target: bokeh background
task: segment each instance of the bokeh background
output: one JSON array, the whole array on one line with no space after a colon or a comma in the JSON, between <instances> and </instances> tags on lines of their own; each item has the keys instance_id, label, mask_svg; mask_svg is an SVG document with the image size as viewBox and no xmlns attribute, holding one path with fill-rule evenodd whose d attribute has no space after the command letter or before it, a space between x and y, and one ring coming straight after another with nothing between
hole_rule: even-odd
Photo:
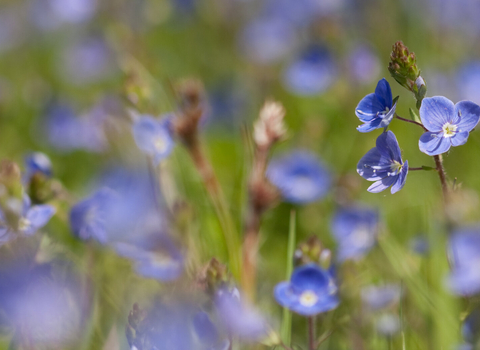
<instances>
[{"instance_id":1,"label":"bokeh background","mask_svg":"<svg viewBox=\"0 0 480 350\"><path fill-rule=\"evenodd\" d=\"M275 284L284 279L290 211L296 211L296 233L298 242L314 234L335 253L336 244L331 235L331 220L339 204L362 203L379 210L382 226L379 242L363 260L342 265L342 302L335 314L324 317L320 330L337 329L320 349L371 349L392 348L417 349L451 349L462 342L461 320L476 302L453 296L444 285L449 270L445 249L441 188L435 172L410 172L404 189L395 195L367 193L368 183L356 174L356 163L374 144L377 135L358 133L356 127L360 124L354 112L357 104L384 76L391 84L394 96L400 96L396 113L407 118L415 103L413 95L394 82L387 70L392 44L401 39L415 54L428 88L427 96L443 95L455 102L466 99L480 104L480 51L476 44L480 35L480 3L473 0L134 0L1 0L0 11L0 158L12 160L23 166L23 157L30 151L43 151L52 161L54 174L76 202L92 192L101 175L120 165L132 169L146 167L134 142L128 122L130 111L157 116L177 110L178 101L174 86L180 79L192 77L204 82L208 105L202 121L202 137L239 232L245 216L246 188L252 160L252 124L265 100L274 99L285 105L288 138L275 148L275 156L300 148L314 152L329 169L335 181L328 196L316 203L300 206L283 203L263 215L256 305L268 318L274 330L280 327L282 312L271 294ZM41 248L35 254L36 263L54 263L56 276L84 287L84 275L91 276L91 313L71 349L129 349L123 330L134 301L145 307L172 285L136 275L131 263L109 248L95 243L86 243L72 236L68 221L68 205L63 205L37 238ZM220 228L200 179L180 142L163 165L166 175L165 195L181 200L188 223L179 240L192 248L186 275L192 278L212 256L229 263ZM453 148L443 159L447 173L461 190L450 213L464 224L477 222L480 163L475 159L480 147L480 135L473 131L466 146ZM401 318L401 330L390 337L383 337L375 327L375 320L363 311L359 296L363 286L388 282L402 285L403 299L394 311ZM410 166L434 166L432 159L418 150L421 128L396 120L390 125ZM17 333L5 313L0 313L2 332L0 348L8 348ZM52 318L56 317L48 301L35 302L35 296L52 293L37 286L27 300ZM293 315L293 342L303 345L305 321ZM72 330L81 320L78 298L73 295L66 303L72 307ZM11 270L17 268L4 246L1 264ZM419 237L429 244L427 255L412 248ZM62 333L61 325L52 325L54 334Z\"/></svg>"}]
</instances>

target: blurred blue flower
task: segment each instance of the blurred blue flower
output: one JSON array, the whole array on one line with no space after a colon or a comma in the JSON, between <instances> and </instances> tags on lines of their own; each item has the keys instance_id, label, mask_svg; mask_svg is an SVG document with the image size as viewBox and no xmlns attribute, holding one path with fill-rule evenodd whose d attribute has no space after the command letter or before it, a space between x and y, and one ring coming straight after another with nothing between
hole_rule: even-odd
<instances>
[{"instance_id":1,"label":"blurred blue flower","mask_svg":"<svg viewBox=\"0 0 480 350\"><path fill-rule=\"evenodd\" d=\"M271 63L282 58L292 50L296 41L296 35L294 29L291 24L275 17L266 17L264 18L258 18L247 24L241 33L239 40L240 49L248 59L256 63L265 64Z\"/></svg>"},{"instance_id":2,"label":"blurred blue flower","mask_svg":"<svg viewBox=\"0 0 480 350\"><path fill-rule=\"evenodd\" d=\"M428 131L421 136L419 142L419 147L422 152L432 156L441 154L447 152L451 146L459 146L466 143L471 130L473 130L479 121L480 117L480 106L470 101L460 101L455 106L451 100L441 96L436 96L431 98L425 98L423 101L419 111L421 120L424 126Z\"/></svg>"},{"instance_id":3,"label":"blurred blue flower","mask_svg":"<svg viewBox=\"0 0 480 350\"><path fill-rule=\"evenodd\" d=\"M222 339L217 328L213 323L207 313L203 311L199 311L194 315L193 319L193 323L194 329L201 343L206 346L208 350L228 350L230 343L227 339Z\"/></svg>"},{"instance_id":4,"label":"blurred blue flower","mask_svg":"<svg viewBox=\"0 0 480 350\"><path fill-rule=\"evenodd\" d=\"M38 28L45 31L50 31L58 29L61 25L68 24L80 24L92 19L96 12L98 0L32 0L30 3L30 14L33 22L36 26Z\"/></svg>"},{"instance_id":5,"label":"blurred blue flower","mask_svg":"<svg viewBox=\"0 0 480 350\"><path fill-rule=\"evenodd\" d=\"M362 84L369 84L375 80L380 73L381 64L379 59L376 53L372 49L369 45L361 44L357 44L351 51L348 56L348 61L347 63L349 72L352 78L356 81Z\"/></svg>"},{"instance_id":6,"label":"blurred blue flower","mask_svg":"<svg viewBox=\"0 0 480 350\"><path fill-rule=\"evenodd\" d=\"M331 230L338 244L338 250L337 255L340 262L348 259L352 259L356 260L361 258L370 251L375 244L378 233L378 212L367 207L351 207L340 209L335 215L332 221Z\"/></svg>"},{"instance_id":7,"label":"blurred blue flower","mask_svg":"<svg viewBox=\"0 0 480 350\"><path fill-rule=\"evenodd\" d=\"M298 150L271 161L266 172L268 178L280 191L285 200L292 203L302 204L312 202L323 198L329 191L331 184L331 176L328 171L315 155L308 151Z\"/></svg>"},{"instance_id":8,"label":"blurred blue flower","mask_svg":"<svg viewBox=\"0 0 480 350\"><path fill-rule=\"evenodd\" d=\"M447 279L447 285L452 292L458 295L468 296L476 294L480 291L480 271L478 267L480 264L480 228L476 227L470 227L456 230L451 236L449 242L449 251L452 264L451 272Z\"/></svg>"},{"instance_id":9,"label":"blurred blue flower","mask_svg":"<svg viewBox=\"0 0 480 350\"><path fill-rule=\"evenodd\" d=\"M456 76L457 82L456 87L458 91L459 100L466 100L471 101L477 104L480 104L480 61L472 61L466 63L461 66L455 76ZM431 80L429 76L429 84L431 84Z\"/></svg>"},{"instance_id":10,"label":"blurred blue flower","mask_svg":"<svg viewBox=\"0 0 480 350\"><path fill-rule=\"evenodd\" d=\"M52 171L52 164L48 156L41 152L33 152L25 155L25 169L24 182L28 182L32 176L36 173L41 173L47 177L51 177L53 172Z\"/></svg>"},{"instance_id":11,"label":"blurred blue flower","mask_svg":"<svg viewBox=\"0 0 480 350\"><path fill-rule=\"evenodd\" d=\"M471 344L475 344L479 340L480 336L480 309L477 307L466 317L462 325L461 329L462 335L464 340Z\"/></svg>"},{"instance_id":12,"label":"blurred blue flower","mask_svg":"<svg viewBox=\"0 0 480 350\"><path fill-rule=\"evenodd\" d=\"M401 297L401 289L399 285L393 284L388 284L381 286L375 286L373 285L362 288L361 293L361 298L364 304L373 310L378 310L383 309L394 304L398 303Z\"/></svg>"},{"instance_id":13,"label":"blurred blue flower","mask_svg":"<svg viewBox=\"0 0 480 350\"><path fill-rule=\"evenodd\" d=\"M79 202L72 207L69 218L70 222L70 225L74 235L79 239L86 240L93 238L103 244L107 243L107 234L105 224L105 214L108 204L116 199L118 199L113 191L107 188L104 188L99 190L89 197Z\"/></svg>"},{"instance_id":14,"label":"blurred blue flower","mask_svg":"<svg viewBox=\"0 0 480 350\"><path fill-rule=\"evenodd\" d=\"M169 156L173 148L174 142L170 128L170 118L167 117L162 120L158 120L150 116L140 116L134 123L132 128L135 141L138 147L144 152L153 158L155 165L159 165L160 161Z\"/></svg>"},{"instance_id":15,"label":"blurred blue flower","mask_svg":"<svg viewBox=\"0 0 480 350\"><path fill-rule=\"evenodd\" d=\"M220 289L215 298L215 303L220 323L226 330L230 334L240 338L244 341L252 341L260 339L266 336L267 332L266 323L262 315L250 305L245 302L240 296L238 289L231 291Z\"/></svg>"},{"instance_id":16,"label":"blurred blue flower","mask_svg":"<svg viewBox=\"0 0 480 350\"><path fill-rule=\"evenodd\" d=\"M392 120L395 114L396 106L393 102L392 94L390 86L386 79L382 78L377 84L375 92L366 96L360 101L355 110L356 115L364 124L357 127L357 130L361 132L368 132L380 128L384 128L388 126Z\"/></svg>"},{"instance_id":17,"label":"blurred blue flower","mask_svg":"<svg viewBox=\"0 0 480 350\"><path fill-rule=\"evenodd\" d=\"M109 77L113 73L115 68L112 53L105 40L99 37L87 37L71 44L65 48L59 58L60 62L55 64L58 69L60 74L64 81L76 85L82 85L96 82Z\"/></svg>"},{"instance_id":18,"label":"blurred blue flower","mask_svg":"<svg viewBox=\"0 0 480 350\"><path fill-rule=\"evenodd\" d=\"M427 237L425 236L420 235L414 237L409 240L409 245L411 250L416 253L420 255L424 255L428 253L430 249L430 245Z\"/></svg>"},{"instance_id":19,"label":"blurred blue flower","mask_svg":"<svg viewBox=\"0 0 480 350\"><path fill-rule=\"evenodd\" d=\"M401 152L396 138L393 132L388 131L381 134L376 141L376 146L369 151L361 159L357 165L357 173L368 181L375 181L368 189L369 192L376 193L380 192L391 186L392 195L402 189L405 183L408 171L408 161L403 162L401 156Z\"/></svg>"},{"instance_id":20,"label":"blurred blue flower","mask_svg":"<svg viewBox=\"0 0 480 350\"><path fill-rule=\"evenodd\" d=\"M280 305L304 316L311 316L334 309L338 306L339 302L337 295L337 287L333 278L329 272L314 264L307 264L295 269L291 277L290 281L281 282L275 287L274 294L277 301Z\"/></svg>"},{"instance_id":21,"label":"blurred blue flower","mask_svg":"<svg viewBox=\"0 0 480 350\"><path fill-rule=\"evenodd\" d=\"M288 66L284 74L284 82L287 88L293 93L301 95L313 95L326 91L333 83L337 76L337 70L334 59L326 47L320 46L312 46L303 51L300 56Z\"/></svg>"},{"instance_id":22,"label":"blurred blue flower","mask_svg":"<svg viewBox=\"0 0 480 350\"><path fill-rule=\"evenodd\" d=\"M138 274L144 277L155 279L162 281L172 281L178 278L183 271L183 258L181 254L170 239L165 235L159 235L153 239L145 240L145 244L135 244L119 242L113 245L118 254L132 260L135 264L135 269Z\"/></svg>"},{"instance_id":23,"label":"blurred blue flower","mask_svg":"<svg viewBox=\"0 0 480 350\"><path fill-rule=\"evenodd\" d=\"M52 146L61 151L70 152L78 149L82 149L94 152L103 152L107 147L107 140L103 128L103 120L99 119L94 113L89 113L81 117L77 117L73 110L67 105L53 105L47 110L46 131L49 142ZM92 112L96 111L95 107Z\"/></svg>"},{"instance_id":24,"label":"blurred blue flower","mask_svg":"<svg viewBox=\"0 0 480 350\"><path fill-rule=\"evenodd\" d=\"M19 254L15 258L1 261L3 267L0 271L0 309L2 313L2 324L5 320L9 327L15 330L15 340L12 344L20 345L24 341L33 342L36 347L44 349L63 348L68 348L67 344L71 341L76 339L80 331L83 308L87 305L82 305L80 296L78 292L80 286L71 279L65 280L54 279L51 264L37 265ZM72 271L68 276L73 277Z\"/></svg>"}]
</instances>

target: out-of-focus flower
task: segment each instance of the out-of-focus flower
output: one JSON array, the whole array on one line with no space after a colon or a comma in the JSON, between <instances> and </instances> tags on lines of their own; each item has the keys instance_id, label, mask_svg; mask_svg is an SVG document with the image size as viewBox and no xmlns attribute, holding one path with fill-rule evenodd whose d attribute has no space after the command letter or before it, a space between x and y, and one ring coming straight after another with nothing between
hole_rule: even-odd
<instances>
[{"instance_id":1,"label":"out-of-focus flower","mask_svg":"<svg viewBox=\"0 0 480 350\"><path fill-rule=\"evenodd\" d=\"M374 51L367 45L361 44L357 44L348 55L348 70L351 76L354 80L359 82L363 84L368 84L372 82L377 78L380 73L380 69L381 65L378 57Z\"/></svg>"},{"instance_id":2,"label":"out-of-focus flower","mask_svg":"<svg viewBox=\"0 0 480 350\"><path fill-rule=\"evenodd\" d=\"M480 308L475 308L466 318L463 323L461 329L462 335L465 341L471 344L475 344L479 340L480 336Z\"/></svg>"},{"instance_id":3,"label":"out-of-focus flower","mask_svg":"<svg viewBox=\"0 0 480 350\"><path fill-rule=\"evenodd\" d=\"M279 60L289 53L294 47L296 39L295 31L291 24L275 17L265 17L256 19L246 25L242 32L239 39L240 48L246 57L256 63L265 64L271 63Z\"/></svg>"},{"instance_id":4,"label":"out-of-focus flower","mask_svg":"<svg viewBox=\"0 0 480 350\"><path fill-rule=\"evenodd\" d=\"M480 263L480 229L477 227L472 227L456 230L451 236L449 242L449 248L450 258L452 262L452 269L447 281L447 285L452 292L458 295L465 295L470 296L480 292L480 271L477 267Z\"/></svg>"},{"instance_id":5,"label":"out-of-focus flower","mask_svg":"<svg viewBox=\"0 0 480 350\"><path fill-rule=\"evenodd\" d=\"M194 329L202 345L204 345L209 350L226 350L230 347L230 343L228 339L222 339L217 328L212 322L208 314L203 311L199 311L193 318L193 323Z\"/></svg>"},{"instance_id":6,"label":"out-of-focus flower","mask_svg":"<svg viewBox=\"0 0 480 350\"><path fill-rule=\"evenodd\" d=\"M115 244L115 248L118 254L132 260L135 264L135 269L138 274L144 277L155 279L162 281L172 281L178 278L183 271L183 258L181 254L170 239L165 234L162 238L160 235L154 239L147 240L148 244L133 244L120 242Z\"/></svg>"},{"instance_id":7,"label":"out-of-focus flower","mask_svg":"<svg viewBox=\"0 0 480 350\"><path fill-rule=\"evenodd\" d=\"M132 129L136 144L141 150L153 158L154 163L158 166L159 162L170 155L174 145L170 124L170 118L167 117L162 120L158 120L150 116L140 116L135 122Z\"/></svg>"},{"instance_id":8,"label":"out-of-focus flower","mask_svg":"<svg viewBox=\"0 0 480 350\"><path fill-rule=\"evenodd\" d=\"M21 15L21 7L13 5L8 6L2 3L0 10L0 54L4 52L14 48L19 45L24 41L26 32L25 29L25 23L23 23L25 19Z\"/></svg>"},{"instance_id":9,"label":"out-of-focus flower","mask_svg":"<svg viewBox=\"0 0 480 350\"><path fill-rule=\"evenodd\" d=\"M337 287L333 278L329 272L314 264L309 264L296 268L291 277L291 280L279 283L275 288L274 294L277 301L280 305L289 309L299 314L306 316L311 316L334 309L339 303L337 296Z\"/></svg>"},{"instance_id":10,"label":"out-of-focus flower","mask_svg":"<svg viewBox=\"0 0 480 350\"><path fill-rule=\"evenodd\" d=\"M357 173L368 181L375 181L368 189L369 192L376 193L380 192L391 186L392 195L402 189L405 183L408 171L408 161L402 162L400 147L397 140L393 132L388 131L379 136L376 141L376 146L369 151L361 159L357 165Z\"/></svg>"},{"instance_id":11,"label":"out-of-focus flower","mask_svg":"<svg viewBox=\"0 0 480 350\"><path fill-rule=\"evenodd\" d=\"M67 24L80 24L89 20L95 15L97 7L97 0L32 0L30 9L32 20L36 27L42 30L49 31L57 29L62 25Z\"/></svg>"},{"instance_id":12,"label":"out-of-focus flower","mask_svg":"<svg viewBox=\"0 0 480 350\"><path fill-rule=\"evenodd\" d=\"M379 316L376 321L376 327L377 331L384 336L388 337L392 337L394 335L399 331L401 326L399 317L397 315L390 313L384 313Z\"/></svg>"},{"instance_id":13,"label":"out-of-focus flower","mask_svg":"<svg viewBox=\"0 0 480 350\"><path fill-rule=\"evenodd\" d=\"M294 2L287 0L267 0L262 11L267 14L291 23L298 27L304 27L309 25L317 19L331 15L343 7L346 1L342 0L325 0L321 1L313 0L299 0Z\"/></svg>"},{"instance_id":14,"label":"out-of-focus flower","mask_svg":"<svg viewBox=\"0 0 480 350\"><path fill-rule=\"evenodd\" d=\"M57 149L66 152L70 152L74 150L81 149L87 150L93 152L103 152L107 147L107 142L105 134L103 130L103 120L97 118L92 114L88 113L78 118L73 110L68 105L54 105L47 111L46 130L49 142L53 146Z\"/></svg>"},{"instance_id":15,"label":"out-of-focus flower","mask_svg":"<svg viewBox=\"0 0 480 350\"><path fill-rule=\"evenodd\" d=\"M103 39L95 37L89 37L76 42L69 46L67 46L60 57L60 64L58 64L62 78L67 82L77 85L93 83L109 77L113 73L114 69L111 51Z\"/></svg>"},{"instance_id":16,"label":"out-of-focus flower","mask_svg":"<svg viewBox=\"0 0 480 350\"><path fill-rule=\"evenodd\" d=\"M87 240L92 238L103 244L107 242L107 234L105 224L105 211L106 213L108 203L115 200L116 195L112 190L105 188L96 192L89 197L79 202L72 207L69 218L72 230L75 236L83 240Z\"/></svg>"},{"instance_id":17,"label":"out-of-focus flower","mask_svg":"<svg viewBox=\"0 0 480 350\"><path fill-rule=\"evenodd\" d=\"M428 131L421 136L419 142L419 147L422 152L432 156L441 154L447 152L451 146L459 146L466 143L469 135L469 132L473 130L479 121L480 117L480 106L470 101L460 101L455 106L451 100L441 96L436 96L431 98L425 98L420 108L420 117L424 126Z\"/></svg>"},{"instance_id":18,"label":"out-of-focus flower","mask_svg":"<svg viewBox=\"0 0 480 350\"><path fill-rule=\"evenodd\" d=\"M456 86L460 100L466 100L471 101L477 104L480 103L480 61L471 61L473 62L468 62L461 66L456 75L457 82ZM432 85L429 77L429 84Z\"/></svg>"},{"instance_id":19,"label":"out-of-focus flower","mask_svg":"<svg viewBox=\"0 0 480 350\"><path fill-rule=\"evenodd\" d=\"M328 89L333 83L337 76L337 69L331 54L326 47L320 46L313 46L308 48L294 61L288 66L284 74L284 81L288 89L292 92L299 95L312 95L321 93Z\"/></svg>"},{"instance_id":20,"label":"out-of-focus flower","mask_svg":"<svg viewBox=\"0 0 480 350\"><path fill-rule=\"evenodd\" d=\"M356 115L364 124L357 127L357 130L361 132L368 132L380 128L384 128L388 126L392 120L395 114L396 106L393 102L391 89L389 84L384 77L378 83L374 93L372 93L366 96L360 101L355 110Z\"/></svg>"},{"instance_id":21,"label":"out-of-focus flower","mask_svg":"<svg viewBox=\"0 0 480 350\"><path fill-rule=\"evenodd\" d=\"M32 267L30 263L15 261L8 268L0 270L0 277L3 283L0 287L0 307L6 317L4 318L15 331L16 345L33 343L40 348L52 348L61 347L78 338L82 311L81 303L79 303L78 286L68 282L56 280L52 277L50 265ZM10 262L1 261L5 264Z\"/></svg>"},{"instance_id":22,"label":"out-of-focus flower","mask_svg":"<svg viewBox=\"0 0 480 350\"><path fill-rule=\"evenodd\" d=\"M383 309L394 304L398 303L401 297L401 290L400 286L393 284L387 284L382 286L375 286L373 285L362 288L361 293L361 298L364 304L368 307L373 310L378 310Z\"/></svg>"},{"instance_id":23,"label":"out-of-focus flower","mask_svg":"<svg viewBox=\"0 0 480 350\"><path fill-rule=\"evenodd\" d=\"M282 138L286 132L286 128L284 123L285 109L281 103L272 101L267 101L260 111L259 118L255 123L253 137L255 142L258 147L268 147L273 143Z\"/></svg>"},{"instance_id":24,"label":"out-of-focus flower","mask_svg":"<svg viewBox=\"0 0 480 350\"><path fill-rule=\"evenodd\" d=\"M307 151L298 150L279 158L272 160L267 169L267 177L280 191L285 200L289 202L300 204L312 202L323 198L327 193L330 188L331 182L331 177L328 171L315 155Z\"/></svg>"},{"instance_id":25,"label":"out-of-focus flower","mask_svg":"<svg viewBox=\"0 0 480 350\"><path fill-rule=\"evenodd\" d=\"M38 172L48 177L52 176L52 164L48 156L41 152L33 152L25 156L25 165L26 167L25 172L26 174L25 176L28 180L34 174Z\"/></svg>"},{"instance_id":26,"label":"out-of-focus flower","mask_svg":"<svg viewBox=\"0 0 480 350\"><path fill-rule=\"evenodd\" d=\"M259 312L241 298L238 289L235 288L233 291L225 290L219 290L216 295L215 302L220 323L224 326L228 333L236 336L245 341L251 341L258 340L267 335L266 321Z\"/></svg>"},{"instance_id":27,"label":"out-of-focus flower","mask_svg":"<svg viewBox=\"0 0 480 350\"><path fill-rule=\"evenodd\" d=\"M46 225L53 215L55 214L56 210L53 206L44 204L45 205L31 205L30 198L26 195L24 195L21 211L17 221L14 226L8 224L4 212L0 210L0 245L1 245L21 235L30 236L36 233L41 228Z\"/></svg>"},{"instance_id":28,"label":"out-of-focus flower","mask_svg":"<svg viewBox=\"0 0 480 350\"><path fill-rule=\"evenodd\" d=\"M412 251L420 255L427 255L430 249L430 245L427 237L426 236L418 235L420 236L416 236L409 240L409 246Z\"/></svg>"},{"instance_id":29,"label":"out-of-focus flower","mask_svg":"<svg viewBox=\"0 0 480 350\"><path fill-rule=\"evenodd\" d=\"M351 259L358 260L368 253L375 244L378 233L378 212L367 207L358 207L343 208L338 211L333 218L331 227L332 233L338 244L338 250L337 254L339 261Z\"/></svg>"}]
</instances>

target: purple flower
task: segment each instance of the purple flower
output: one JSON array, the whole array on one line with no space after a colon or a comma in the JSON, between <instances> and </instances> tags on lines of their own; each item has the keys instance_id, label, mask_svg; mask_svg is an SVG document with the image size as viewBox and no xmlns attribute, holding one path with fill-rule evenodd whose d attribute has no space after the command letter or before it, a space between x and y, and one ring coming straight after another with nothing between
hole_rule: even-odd
<instances>
[{"instance_id":1,"label":"purple flower","mask_svg":"<svg viewBox=\"0 0 480 350\"><path fill-rule=\"evenodd\" d=\"M338 252L337 254L339 261L351 259L357 260L364 256L375 245L378 232L378 212L366 207L351 207L338 210L333 219L331 230L338 244Z\"/></svg>"},{"instance_id":2,"label":"purple flower","mask_svg":"<svg viewBox=\"0 0 480 350\"><path fill-rule=\"evenodd\" d=\"M375 286L373 285L362 288L361 293L361 298L364 304L366 304L370 309L374 310L378 310L383 309L391 305L396 303L400 300L401 294L401 290L400 286L393 284L388 284L383 286Z\"/></svg>"},{"instance_id":3,"label":"purple flower","mask_svg":"<svg viewBox=\"0 0 480 350\"><path fill-rule=\"evenodd\" d=\"M25 174L24 178L28 181L35 173L40 173L48 177L52 177L52 164L48 156L41 152L32 152L25 156Z\"/></svg>"},{"instance_id":4,"label":"purple flower","mask_svg":"<svg viewBox=\"0 0 480 350\"><path fill-rule=\"evenodd\" d=\"M337 76L337 69L334 60L329 52L325 47L319 46L312 46L303 52L300 57L288 66L284 74L284 82L289 90L296 94L303 95L313 95L323 92L331 86Z\"/></svg>"},{"instance_id":5,"label":"purple flower","mask_svg":"<svg viewBox=\"0 0 480 350\"><path fill-rule=\"evenodd\" d=\"M337 287L333 278L327 270L325 270L314 264L309 264L296 268L291 277L291 281L285 281L280 283L275 287L274 296L279 304L299 314L306 316L311 316L334 309L338 306L339 302L337 295Z\"/></svg>"},{"instance_id":6,"label":"purple flower","mask_svg":"<svg viewBox=\"0 0 480 350\"><path fill-rule=\"evenodd\" d=\"M296 37L294 28L287 22L275 17L265 17L256 19L249 23L242 31L240 39L240 47L247 58L256 63L265 64L271 63L280 59L290 52L295 43Z\"/></svg>"},{"instance_id":7,"label":"purple flower","mask_svg":"<svg viewBox=\"0 0 480 350\"><path fill-rule=\"evenodd\" d=\"M153 158L154 163L157 165L172 152L174 143L170 129L170 119L166 118L162 120L158 120L149 116L140 116L137 121L133 124L133 133L136 144L141 150Z\"/></svg>"},{"instance_id":8,"label":"purple flower","mask_svg":"<svg viewBox=\"0 0 480 350\"><path fill-rule=\"evenodd\" d=\"M420 108L420 117L424 126L428 131L421 136L419 142L419 147L422 152L432 156L441 154L447 152L451 146L459 146L466 143L469 135L469 132L475 128L480 118L480 107L471 101L460 101L455 106L451 100L441 96L437 96L424 99Z\"/></svg>"},{"instance_id":9,"label":"purple flower","mask_svg":"<svg viewBox=\"0 0 480 350\"><path fill-rule=\"evenodd\" d=\"M368 181L375 181L368 189L369 192L376 193L380 192L391 186L392 195L402 189L405 183L408 171L408 161L403 162L401 156L401 152L396 138L393 132L388 131L379 136L376 141L376 146L369 151L361 159L357 165L357 173Z\"/></svg>"},{"instance_id":10,"label":"purple flower","mask_svg":"<svg viewBox=\"0 0 480 350\"><path fill-rule=\"evenodd\" d=\"M238 290L236 287L233 291L219 290L216 295L215 302L219 319L222 325L225 327L229 334L235 335L245 341L251 340L249 341L257 340L263 337L267 334L266 322L260 313L242 299Z\"/></svg>"},{"instance_id":11,"label":"purple flower","mask_svg":"<svg viewBox=\"0 0 480 350\"><path fill-rule=\"evenodd\" d=\"M371 49L369 45L361 44L357 44L349 54L348 60L348 64L349 72L353 79L357 81L362 84L369 84L379 76L380 70L381 65L378 57L375 52Z\"/></svg>"},{"instance_id":12,"label":"purple flower","mask_svg":"<svg viewBox=\"0 0 480 350\"><path fill-rule=\"evenodd\" d=\"M447 285L452 292L458 295L464 295L468 296L476 294L480 292L480 271L478 267L480 264L480 228L476 227L471 227L458 230L453 233L449 241L449 246L450 258L452 262L452 269L447 281Z\"/></svg>"},{"instance_id":13,"label":"purple flower","mask_svg":"<svg viewBox=\"0 0 480 350\"><path fill-rule=\"evenodd\" d=\"M384 77L378 83L376 87L375 92L368 95L363 98L356 107L355 114L364 124L358 127L357 130L361 132L368 132L380 128L386 128L390 123L395 115L396 103L393 105L392 92L389 84Z\"/></svg>"},{"instance_id":14,"label":"purple flower","mask_svg":"<svg viewBox=\"0 0 480 350\"><path fill-rule=\"evenodd\" d=\"M280 191L285 200L292 203L302 204L312 202L321 199L328 193L331 183L331 177L328 171L318 159L315 155L307 151L296 151L289 154L271 161L267 170L267 177Z\"/></svg>"},{"instance_id":15,"label":"purple flower","mask_svg":"<svg viewBox=\"0 0 480 350\"><path fill-rule=\"evenodd\" d=\"M458 91L461 100L468 100L478 104L480 101L480 61L474 61L472 62L468 62L461 66L457 73L456 72L457 82L456 87ZM431 78L429 78L429 82L431 86Z\"/></svg>"}]
</instances>

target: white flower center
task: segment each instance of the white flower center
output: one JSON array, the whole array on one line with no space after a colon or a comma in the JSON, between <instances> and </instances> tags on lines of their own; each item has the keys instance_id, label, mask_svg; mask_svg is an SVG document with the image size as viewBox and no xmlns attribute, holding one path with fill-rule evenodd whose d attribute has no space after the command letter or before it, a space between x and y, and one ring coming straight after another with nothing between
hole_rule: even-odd
<instances>
[{"instance_id":1,"label":"white flower center","mask_svg":"<svg viewBox=\"0 0 480 350\"><path fill-rule=\"evenodd\" d=\"M312 291L309 290L305 291L300 295L300 296L299 300L301 305L306 307L310 307L316 304L318 300L318 298L316 294Z\"/></svg>"},{"instance_id":2,"label":"white flower center","mask_svg":"<svg viewBox=\"0 0 480 350\"><path fill-rule=\"evenodd\" d=\"M391 173L387 174L390 176L393 176L398 174L402 170L403 166L404 165L395 160L390 164Z\"/></svg>"},{"instance_id":3,"label":"white flower center","mask_svg":"<svg viewBox=\"0 0 480 350\"><path fill-rule=\"evenodd\" d=\"M161 153L165 152L166 148L167 148L167 144L166 140L162 137L157 137L154 142L154 146L157 151Z\"/></svg>"},{"instance_id":4,"label":"white flower center","mask_svg":"<svg viewBox=\"0 0 480 350\"><path fill-rule=\"evenodd\" d=\"M447 138L447 137L451 137L454 136L457 130L457 125L450 124L449 122L448 122L444 124L442 128L444 133L443 136Z\"/></svg>"},{"instance_id":5,"label":"white flower center","mask_svg":"<svg viewBox=\"0 0 480 350\"><path fill-rule=\"evenodd\" d=\"M31 224L31 223L27 218L23 217L21 219L20 217L18 224L18 228L20 232L24 232L28 230L30 228Z\"/></svg>"}]
</instances>

